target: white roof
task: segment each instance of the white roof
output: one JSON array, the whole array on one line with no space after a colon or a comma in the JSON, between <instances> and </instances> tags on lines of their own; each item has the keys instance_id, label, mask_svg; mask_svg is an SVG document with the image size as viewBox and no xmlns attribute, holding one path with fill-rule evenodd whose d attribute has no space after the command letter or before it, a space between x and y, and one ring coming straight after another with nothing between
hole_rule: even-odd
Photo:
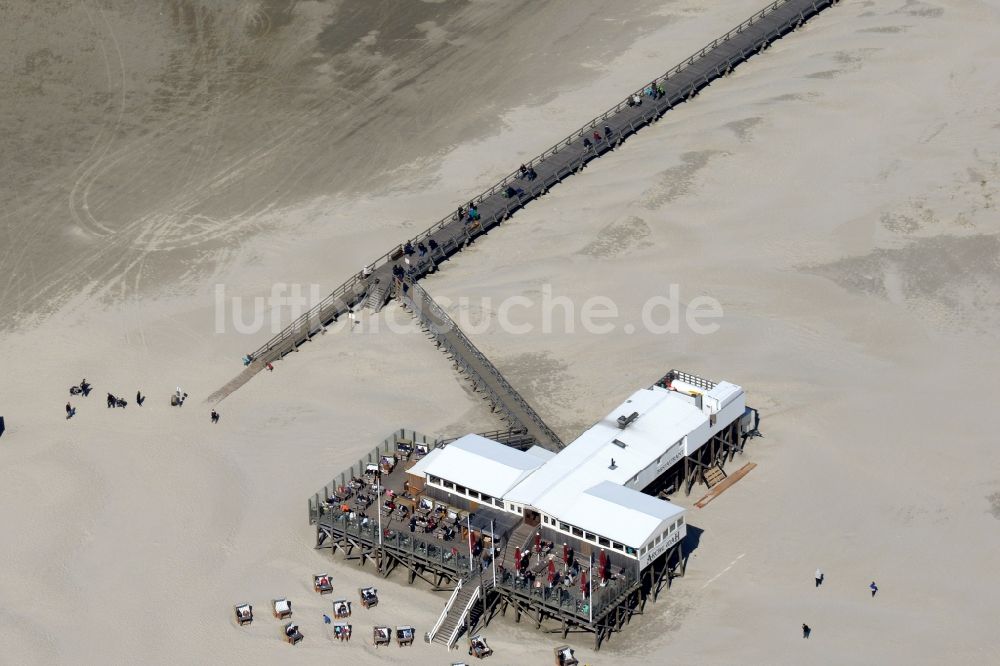
<instances>
[{"instance_id":1,"label":"white roof","mask_svg":"<svg viewBox=\"0 0 1000 666\"><path fill-rule=\"evenodd\" d=\"M603 481L582 492L559 518L573 525L631 547L638 549L650 538L661 532L665 525L684 513L684 509L668 502L609 481Z\"/></svg>"},{"instance_id":2,"label":"white roof","mask_svg":"<svg viewBox=\"0 0 1000 666\"><path fill-rule=\"evenodd\" d=\"M707 396L712 397L718 400L720 409L724 408L742 393L742 388L739 386L726 381L720 381L718 384L706 393Z\"/></svg>"},{"instance_id":3,"label":"white roof","mask_svg":"<svg viewBox=\"0 0 1000 666\"><path fill-rule=\"evenodd\" d=\"M525 452L538 458L539 458L543 461L547 461L556 455L556 453L537 445L533 445Z\"/></svg>"},{"instance_id":4,"label":"white roof","mask_svg":"<svg viewBox=\"0 0 1000 666\"><path fill-rule=\"evenodd\" d=\"M637 391L619 407L582 434L530 476L507 493L505 499L530 506L557 518L570 508L584 490L606 480L622 485L651 464L677 442L686 436L700 446L709 438L708 416L672 391L657 387ZM639 417L624 429L618 428L617 417L637 412ZM609 469L612 458L615 462L615 469Z\"/></svg>"},{"instance_id":5,"label":"white roof","mask_svg":"<svg viewBox=\"0 0 1000 666\"><path fill-rule=\"evenodd\" d=\"M475 434L468 434L442 448L433 451L411 468L410 473L435 476L497 498L502 496L546 461L540 458Z\"/></svg>"}]
</instances>

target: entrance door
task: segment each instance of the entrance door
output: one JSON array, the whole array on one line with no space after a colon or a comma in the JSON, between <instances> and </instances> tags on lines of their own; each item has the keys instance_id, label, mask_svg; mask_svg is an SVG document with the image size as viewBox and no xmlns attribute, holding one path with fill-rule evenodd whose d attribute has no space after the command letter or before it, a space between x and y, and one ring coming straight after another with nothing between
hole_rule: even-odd
<instances>
[{"instance_id":1,"label":"entrance door","mask_svg":"<svg viewBox=\"0 0 1000 666\"><path fill-rule=\"evenodd\" d=\"M526 508L525 507L523 514L525 523L531 526L539 526L541 518L539 512Z\"/></svg>"}]
</instances>

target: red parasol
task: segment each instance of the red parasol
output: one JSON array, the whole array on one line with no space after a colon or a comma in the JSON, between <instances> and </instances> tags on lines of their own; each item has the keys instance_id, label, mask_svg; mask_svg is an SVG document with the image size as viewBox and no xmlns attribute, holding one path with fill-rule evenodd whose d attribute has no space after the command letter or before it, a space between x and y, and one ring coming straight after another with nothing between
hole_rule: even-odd
<instances>
[{"instance_id":1,"label":"red parasol","mask_svg":"<svg viewBox=\"0 0 1000 666\"><path fill-rule=\"evenodd\" d=\"M515 568L516 572L521 570L521 561L522 557L520 548L516 547L514 552Z\"/></svg>"},{"instance_id":2,"label":"red parasol","mask_svg":"<svg viewBox=\"0 0 1000 666\"><path fill-rule=\"evenodd\" d=\"M585 599L588 595L588 587L587 574L586 570L581 571L580 579L581 593Z\"/></svg>"},{"instance_id":3,"label":"red parasol","mask_svg":"<svg viewBox=\"0 0 1000 666\"><path fill-rule=\"evenodd\" d=\"M565 542L563 545L563 554L562 558L564 564L568 565L569 557L569 547Z\"/></svg>"},{"instance_id":4,"label":"red parasol","mask_svg":"<svg viewBox=\"0 0 1000 666\"><path fill-rule=\"evenodd\" d=\"M541 539L540 532L536 532L534 542L534 547L536 552L541 552Z\"/></svg>"},{"instance_id":5,"label":"red parasol","mask_svg":"<svg viewBox=\"0 0 1000 666\"><path fill-rule=\"evenodd\" d=\"M599 554L599 567L600 577L605 581L608 577L608 559L605 552L602 548Z\"/></svg>"},{"instance_id":6,"label":"red parasol","mask_svg":"<svg viewBox=\"0 0 1000 666\"><path fill-rule=\"evenodd\" d=\"M549 559L548 564L548 580L551 584L555 577L555 563L554 559Z\"/></svg>"}]
</instances>

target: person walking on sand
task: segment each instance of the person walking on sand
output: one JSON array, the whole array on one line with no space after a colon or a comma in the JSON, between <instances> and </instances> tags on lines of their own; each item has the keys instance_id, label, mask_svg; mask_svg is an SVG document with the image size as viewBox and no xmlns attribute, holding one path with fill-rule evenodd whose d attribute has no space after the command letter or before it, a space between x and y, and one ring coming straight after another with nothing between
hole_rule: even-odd
<instances>
[{"instance_id":1,"label":"person walking on sand","mask_svg":"<svg viewBox=\"0 0 1000 666\"><path fill-rule=\"evenodd\" d=\"M821 569L817 568L815 574L815 587L820 587L824 579L824 575Z\"/></svg>"},{"instance_id":2,"label":"person walking on sand","mask_svg":"<svg viewBox=\"0 0 1000 666\"><path fill-rule=\"evenodd\" d=\"M871 591L871 597L874 598L878 592L878 588L875 581L872 581L869 587Z\"/></svg>"},{"instance_id":3,"label":"person walking on sand","mask_svg":"<svg viewBox=\"0 0 1000 666\"><path fill-rule=\"evenodd\" d=\"M211 412L211 420L213 424L214 424L218 423L220 416L218 412L213 408Z\"/></svg>"},{"instance_id":4,"label":"person walking on sand","mask_svg":"<svg viewBox=\"0 0 1000 666\"><path fill-rule=\"evenodd\" d=\"M806 623L802 623L802 630L803 638L807 640L810 636L811 632L811 627L809 627Z\"/></svg>"},{"instance_id":5,"label":"person walking on sand","mask_svg":"<svg viewBox=\"0 0 1000 666\"><path fill-rule=\"evenodd\" d=\"M144 402L145 398L146 397L142 396L141 391L137 390L136 397L136 402L138 406L142 406L143 402Z\"/></svg>"},{"instance_id":6,"label":"person walking on sand","mask_svg":"<svg viewBox=\"0 0 1000 666\"><path fill-rule=\"evenodd\" d=\"M74 412L74 411L69 401L66 404L66 418L69 419L73 416Z\"/></svg>"}]
</instances>

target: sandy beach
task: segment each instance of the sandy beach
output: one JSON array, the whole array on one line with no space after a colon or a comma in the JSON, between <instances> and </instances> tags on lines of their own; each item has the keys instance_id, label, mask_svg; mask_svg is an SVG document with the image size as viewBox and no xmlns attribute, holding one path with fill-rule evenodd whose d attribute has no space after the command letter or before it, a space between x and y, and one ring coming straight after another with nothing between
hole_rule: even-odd
<instances>
[{"instance_id":1,"label":"sandy beach","mask_svg":"<svg viewBox=\"0 0 1000 666\"><path fill-rule=\"evenodd\" d=\"M500 427L494 415L396 305L335 327L222 401L215 426L203 398L241 371L240 356L270 337L271 313L248 335L232 325L234 297L246 307L279 283L326 290L761 7L759 1L519 2L248 2L71 3L54 0L0 8L0 31L16 66L2 74L5 182L0 188L0 344L6 353L0 397L0 496L6 538L0 553L0 642L10 663L264 663L269 661L448 664L466 657L417 640L411 648L373 648L371 624L432 626L447 597L313 550L306 498L398 427L446 437ZM676 498L700 532L683 578L595 654L590 635L570 635L582 664L992 663L1000 658L993 622L1000 609L993 555L1000 546L1000 460L989 410L999 388L1000 238L996 227L1000 144L996 3L916 0L881 3L844 0L518 213L423 282L512 382L565 441L670 367L741 384L764 420L744 459L758 467L703 509L692 506L704 489ZM640 323L643 306L674 288L682 309L703 295L721 305L716 333L654 333ZM341 646L320 620L331 599L313 593L311 575L329 571L338 596L375 583L383 603L354 615L355 639ZM549 663L560 638L505 619L487 627L495 664ZM579 306L595 295L609 297L619 312L607 334L543 327L541 303L548 293ZM306 640L294 648L283 643L267 602L289 596ZM528 299L510 318L531 331L517 335L496 320L501 303L515 295ZM259 621L236 628L232 604L253 602ZM66 393L83 376L96 386L87 399ZM131 401L126 410L101 407L108 391ZM191 396L179 410L168 403L176 385ZM226 293L219 330L218 284ZM78 413L64 420L67 398Z\"/></svg>"}]
</instances>

